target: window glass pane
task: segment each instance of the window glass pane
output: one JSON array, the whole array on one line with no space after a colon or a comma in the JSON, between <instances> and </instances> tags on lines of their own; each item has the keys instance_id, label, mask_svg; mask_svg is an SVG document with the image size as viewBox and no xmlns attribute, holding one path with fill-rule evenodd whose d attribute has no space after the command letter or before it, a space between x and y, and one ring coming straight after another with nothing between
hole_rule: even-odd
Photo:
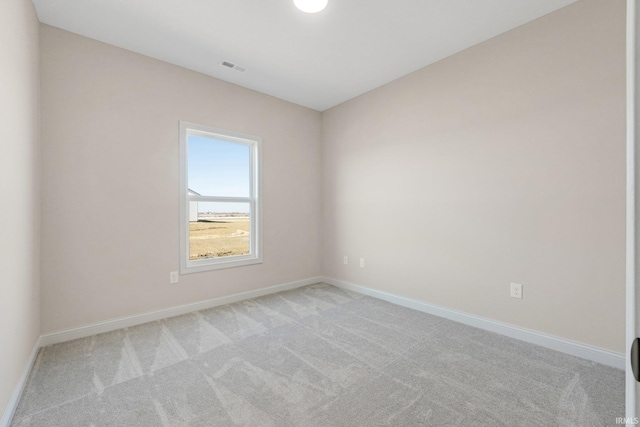
<instances>
[{"instance_id":1,"label":"window glass pane","mask_svg":"<svg viewBox=\"0 0 640 427\"><path fill-rule=\"evenodd\" d=\"M244 144L228 142L201 136L189 135L187 140L188 166L188 189L197 194L207 196L225 196L250 197L250 147Z\"/></svg>"},{"instance_id":2,"label":"window glass pane","mask_svg":"<svg viewBox=\"0 0 640 427\"><path fill-rule=\"evenodd\" d=\"M193 260L243 255L250 254L250 203L195 202L191 201L189 205L190 214L189 231L189 259ZM197 212L197 221L195 216L193 212Z\"/></svg>"}]
</instances>

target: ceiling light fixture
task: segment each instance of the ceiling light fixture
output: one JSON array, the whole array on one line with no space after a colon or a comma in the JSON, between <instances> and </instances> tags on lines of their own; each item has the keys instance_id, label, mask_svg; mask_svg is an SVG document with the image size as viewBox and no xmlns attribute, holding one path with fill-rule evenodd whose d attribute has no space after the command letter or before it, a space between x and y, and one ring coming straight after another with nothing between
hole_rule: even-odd
<instances>
[{"instance_id":1,"label":"ceiling light fixture","mask_svg":"<svg viewBox=\"0 0 640 427\"><path fill-rule=\"evenodd\" d=\"M316 13L321 11L327 6L328 0L293 0L296 7L302 11L308 13Z\"/></svg>"}]
</instances>

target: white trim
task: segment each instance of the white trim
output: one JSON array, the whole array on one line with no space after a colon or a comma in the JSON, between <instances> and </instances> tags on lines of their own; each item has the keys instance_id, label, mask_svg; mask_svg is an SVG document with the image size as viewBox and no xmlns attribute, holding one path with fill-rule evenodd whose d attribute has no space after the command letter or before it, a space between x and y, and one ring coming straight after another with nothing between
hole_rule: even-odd
<instances>
[{"instance_id":1,"label":"white trim","mask_svg":"<svg viewBox=\"0 0 640 427\"><path fill-rule=\"evenodd\" d=\"M306 279L235 294L169 308L151 312L104 321L78 327L51 332L40 336L40 345L45 346L90 336L119 329L133 326L193 312L236 302L322 282L323 277L314 277Z\"/></svg>"},{"instance_id":2,"label":"white trim","mask_svg":"<svg viewBox=\"0 0 640 427\"><path fill-rule=\"evenodd\" d=\"M636 25L638 17L638 12L635 0L627 0L626 68L626 116L627 120L626 145L626 272L626 352L630 355L630 350L637 333L636 293L637 271L638 267L636 249L637 238L636 219L636 182L637 178L635 168L637 163L635 146L637 133L636 124L637 76L636 63L638 59L636 53L638 35ZM626 369L625 382L625 416L630 419L634 419L637 415L638 404L637 399L638 386L631 369L630 357L626 357L625 365Z\"/></svg>"},{"instance_id":3,"label":"white trim","mask_svg":"<svg viewBox=\"0 0 640 427\"><path fill-rule=\"evenodd\" d=\"M623 354L580 343L551 335L527 329L474 315L437 306L413 299L400 296L335 279L324 277L324 282L343 289L359 293L387 301L399 305L493 332L523 341L538 345L595 362L621 369L625 369L625 359Z\"/></svg>"},{"instance_id":4,"label":"white trim","mask_svg":"<svg viewBox=\"0 0 640 427\"><path fill-rule=\"evenodd\" d=\"M19 403L30 373L34 364L41 345L41 338L39 337L36 341L27 361L25 368L15 388L0 420L0 427L9 427Z\"/></svg>"},{"instance_id":5,"label":"white trim","mask_svg":"<svg viewBox=\"0 0 640 427\"><path fill-rule=\"evenodd\" d=\"M263 231L262 168L262 137L212 127L184 121L179 121L180 141L179 155L180 161L180 216L180 274L187 274L263 263ZM188 188L188 135L197 135L247 146L250 150L249 197L236 197L201 195L190 195L188 191L195 192ZM190 203L195 201L202 202L241 202L249 204L250 214L250 253L246 255L189 260L189 209Z\"/></svg>"},{"instance_id":6,"label":"white trim","mask_svg":"<svg viewBox=\"0 0 640 427\"><path fill-rule=\"evenodd\" d=\"M46 346L150 322L205 309L323 282L344 289L370 296L403 306L507 336L620 369L625 368L625 358L622 354L550 335L477 316L436 306L431 304L327 277L318 276L292 282L188 304L151 312L104 321L78 327L43 334L38 338L18 384L0 421L0 427L8 427L16 409L25 385L40 347Z\"/></svg>"}]
</instances>

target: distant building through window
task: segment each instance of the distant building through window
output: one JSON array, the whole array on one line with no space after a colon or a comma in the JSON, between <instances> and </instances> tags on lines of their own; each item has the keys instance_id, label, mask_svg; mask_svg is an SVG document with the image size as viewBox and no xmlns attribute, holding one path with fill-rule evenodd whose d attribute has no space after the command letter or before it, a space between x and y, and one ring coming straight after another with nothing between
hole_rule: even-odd
<instances>
[{"instance_id":1,"label":"distant building through window","mask_svg":"<svg viewBox=\"0 0 640 427\"><path fill-rule=\"evenodd\" d=\"M198 202L196 201L189 201L189 222L197 222L198 220ZM201 195L192 190L188 188L187 190L188 194L188 196L199 196Z\"/></svg>"}]
</instances>

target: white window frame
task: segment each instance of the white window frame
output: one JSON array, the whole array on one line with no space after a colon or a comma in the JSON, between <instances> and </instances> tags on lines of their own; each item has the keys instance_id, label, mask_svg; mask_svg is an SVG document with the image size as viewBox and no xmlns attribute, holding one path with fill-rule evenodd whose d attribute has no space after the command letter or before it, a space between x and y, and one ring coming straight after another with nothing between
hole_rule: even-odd
<instances>
[{"instance_id":1,"label":"white window frame","mask_svg":"<svg viewBox=\"0 0 640 427\"><path fill-rule=\"evenodd\" d=\"M180 121L180 273L185 274L263 263L262 236L262 168L261 161L262 141L260 137L183 121ZM250 192L249 197L233 197L193 195L188 195L188 139L190 135L202 136L233 143L245 145L250 148ZM236 202L249 203L250 209L250 253L246 255L207 258L195 260L189 260L189 203L194 201L209 202Z\"/></svg>"}]
</instances>

